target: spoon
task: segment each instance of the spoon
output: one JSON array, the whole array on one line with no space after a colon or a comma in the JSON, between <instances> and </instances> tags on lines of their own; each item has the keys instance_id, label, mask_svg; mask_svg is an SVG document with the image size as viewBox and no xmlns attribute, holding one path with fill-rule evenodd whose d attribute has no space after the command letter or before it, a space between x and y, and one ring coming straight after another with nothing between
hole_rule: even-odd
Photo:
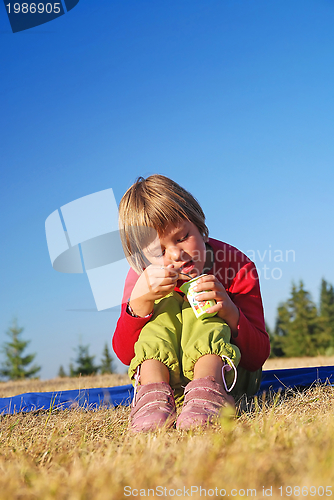
<instances>
[{"instance_id":1,"label":"spoon","mask_svg":"<svg viewBox=\"0 0 334 500\"><path fill-rule=\"evenodd\" d=\"M180 272L178 273L186 276L190 278L191 280L192 278L193 277L188 274L183 272L182 272Z\"/></svg>"}]
</instances>

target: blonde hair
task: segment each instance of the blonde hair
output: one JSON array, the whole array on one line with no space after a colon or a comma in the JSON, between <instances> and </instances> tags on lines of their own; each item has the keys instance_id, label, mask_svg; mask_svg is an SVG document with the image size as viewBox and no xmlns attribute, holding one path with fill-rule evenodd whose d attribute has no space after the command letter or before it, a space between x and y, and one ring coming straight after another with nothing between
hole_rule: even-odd
<instances>
[{"instance_id":1,"label":"blonde hair","mask_svg":"<svg viewBox=\"0 0 334 500\"><path fill-rule=\"evenodd\" d=\"M174 181L162 175L156 174L147 178L139 177L135 183L127 190L121 200L119 208L119 222L121 239L126 258L133 269L140 274L149 264L143 253L142 249L152 242L157 235L162 236L168 224L177 225L180 221L186 219L197 227L205 242L208 237L208 229L205 223L205 216L197 200L187 191Z\"/></svg>"}]
</instances>

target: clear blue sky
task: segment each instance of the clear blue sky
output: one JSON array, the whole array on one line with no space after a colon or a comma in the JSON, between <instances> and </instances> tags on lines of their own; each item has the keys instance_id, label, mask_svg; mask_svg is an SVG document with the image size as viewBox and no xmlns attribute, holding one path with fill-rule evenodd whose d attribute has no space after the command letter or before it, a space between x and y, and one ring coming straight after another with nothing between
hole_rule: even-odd
<instances>
[{"instance_id":1,"label":"clear blue sky","mask_svg":"<svg viewBox=\"0 0 334 500\"><path fill-rule=\"evenodd\" d=\"M267 322L273 327L278 303L288 298L292 280L302 280L317 302L321 277L334 284L333 256L334 106L334 2L330 0L172 0L165 2L150 0L80 0L79 4L67 14L47 24L15 34L11 32L4 5L0 4L1 75L0 152L1 181L0 188L1 220L0 342L14 315L25 329L24 337L31 340L29 351L36 352L43 379L55 376L61 363L66 369L80 340L100 359L104 343L110 342L118 311L92 312L73 312L68 309L94 309L94 301L86 275L61 274L52 269L46 244L44 224L49 214L72 200L111 187L117 201L138 176L160 173L170 176L193 193L200 201L206 214L211 236L228 242L254 257L261 274L261 286ZM278 250L283 252L283 262L274 262Z\"/></svg>"}]
</instances>

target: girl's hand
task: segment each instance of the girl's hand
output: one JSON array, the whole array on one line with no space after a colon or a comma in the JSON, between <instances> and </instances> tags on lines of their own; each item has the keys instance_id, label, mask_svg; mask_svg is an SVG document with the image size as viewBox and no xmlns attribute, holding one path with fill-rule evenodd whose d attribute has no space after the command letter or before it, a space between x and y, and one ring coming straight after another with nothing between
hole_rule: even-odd
<instances>
[{"instance_id":1,"label":"girl's hand","mask_svg":"<svg viewBox=\"0 0 334 500\"><path fill-rule=\"evenodd\" d=\"M224 287L214 275L207 275L198 279L196 287L193 289L197 292L196 300L206 302L204 301L214 299L218 303L206 310L208 313L217 312L217 315L227 323L233 333L237 332L237 328L239 320L239 311L235 304L231 300Z\"/></svg>"},{"instance_id":2,"label":"girl's hand","mask_svg":"<svg viewBox=\"0 0 334 500\"><path fill-rule=\"evenodd\" d=\"M172 264L166 267L154 265L149 265L138 279L133 289L130 299L130 304L133 311L136 315L143 317L152 312L155 300L162 298L174 290L179 275Z\"/></svg>"}]
</instances>

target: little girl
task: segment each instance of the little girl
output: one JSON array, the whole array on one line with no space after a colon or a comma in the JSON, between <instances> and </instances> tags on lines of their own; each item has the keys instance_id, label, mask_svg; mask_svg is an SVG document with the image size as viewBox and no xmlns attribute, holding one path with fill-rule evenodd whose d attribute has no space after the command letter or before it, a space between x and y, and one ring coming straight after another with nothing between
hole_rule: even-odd
<instances>
[{"instance_id":1,"label":"little girl","mask_svg":"<svg viewBox=\"0 0 334 500\"><path fill-rule=\"evenodd\" d=\"M270 351L269 338L265 328L262 303L257 272L254 264L241 252L228 244L209 238L204 214L196 199L188 192L172 180L161 175L153 175L145 179L141 177L130 187L121 200L119 211L121 237L124 251L131 267L126 280L121 314L113 338L113 349L122 362L129 365L129 377L141 382L135 394L131 414L131 427L133 431L146 431L174 425L181 430L214 422L224 405L233 403L233 399L227 392L235 382L233 375L238 365L238 379L232 394L238 396L244 393L251 396L259 389L261 368ZM214 299L216 303L206 312L215 312L215 316L197 319L189 303L180 289L183 281L202 275L197 282L197 299L202 302ZM181 413L176 420L175 398L182 399L184 391L184 401Z\"/></svg>"}]
</instances>

